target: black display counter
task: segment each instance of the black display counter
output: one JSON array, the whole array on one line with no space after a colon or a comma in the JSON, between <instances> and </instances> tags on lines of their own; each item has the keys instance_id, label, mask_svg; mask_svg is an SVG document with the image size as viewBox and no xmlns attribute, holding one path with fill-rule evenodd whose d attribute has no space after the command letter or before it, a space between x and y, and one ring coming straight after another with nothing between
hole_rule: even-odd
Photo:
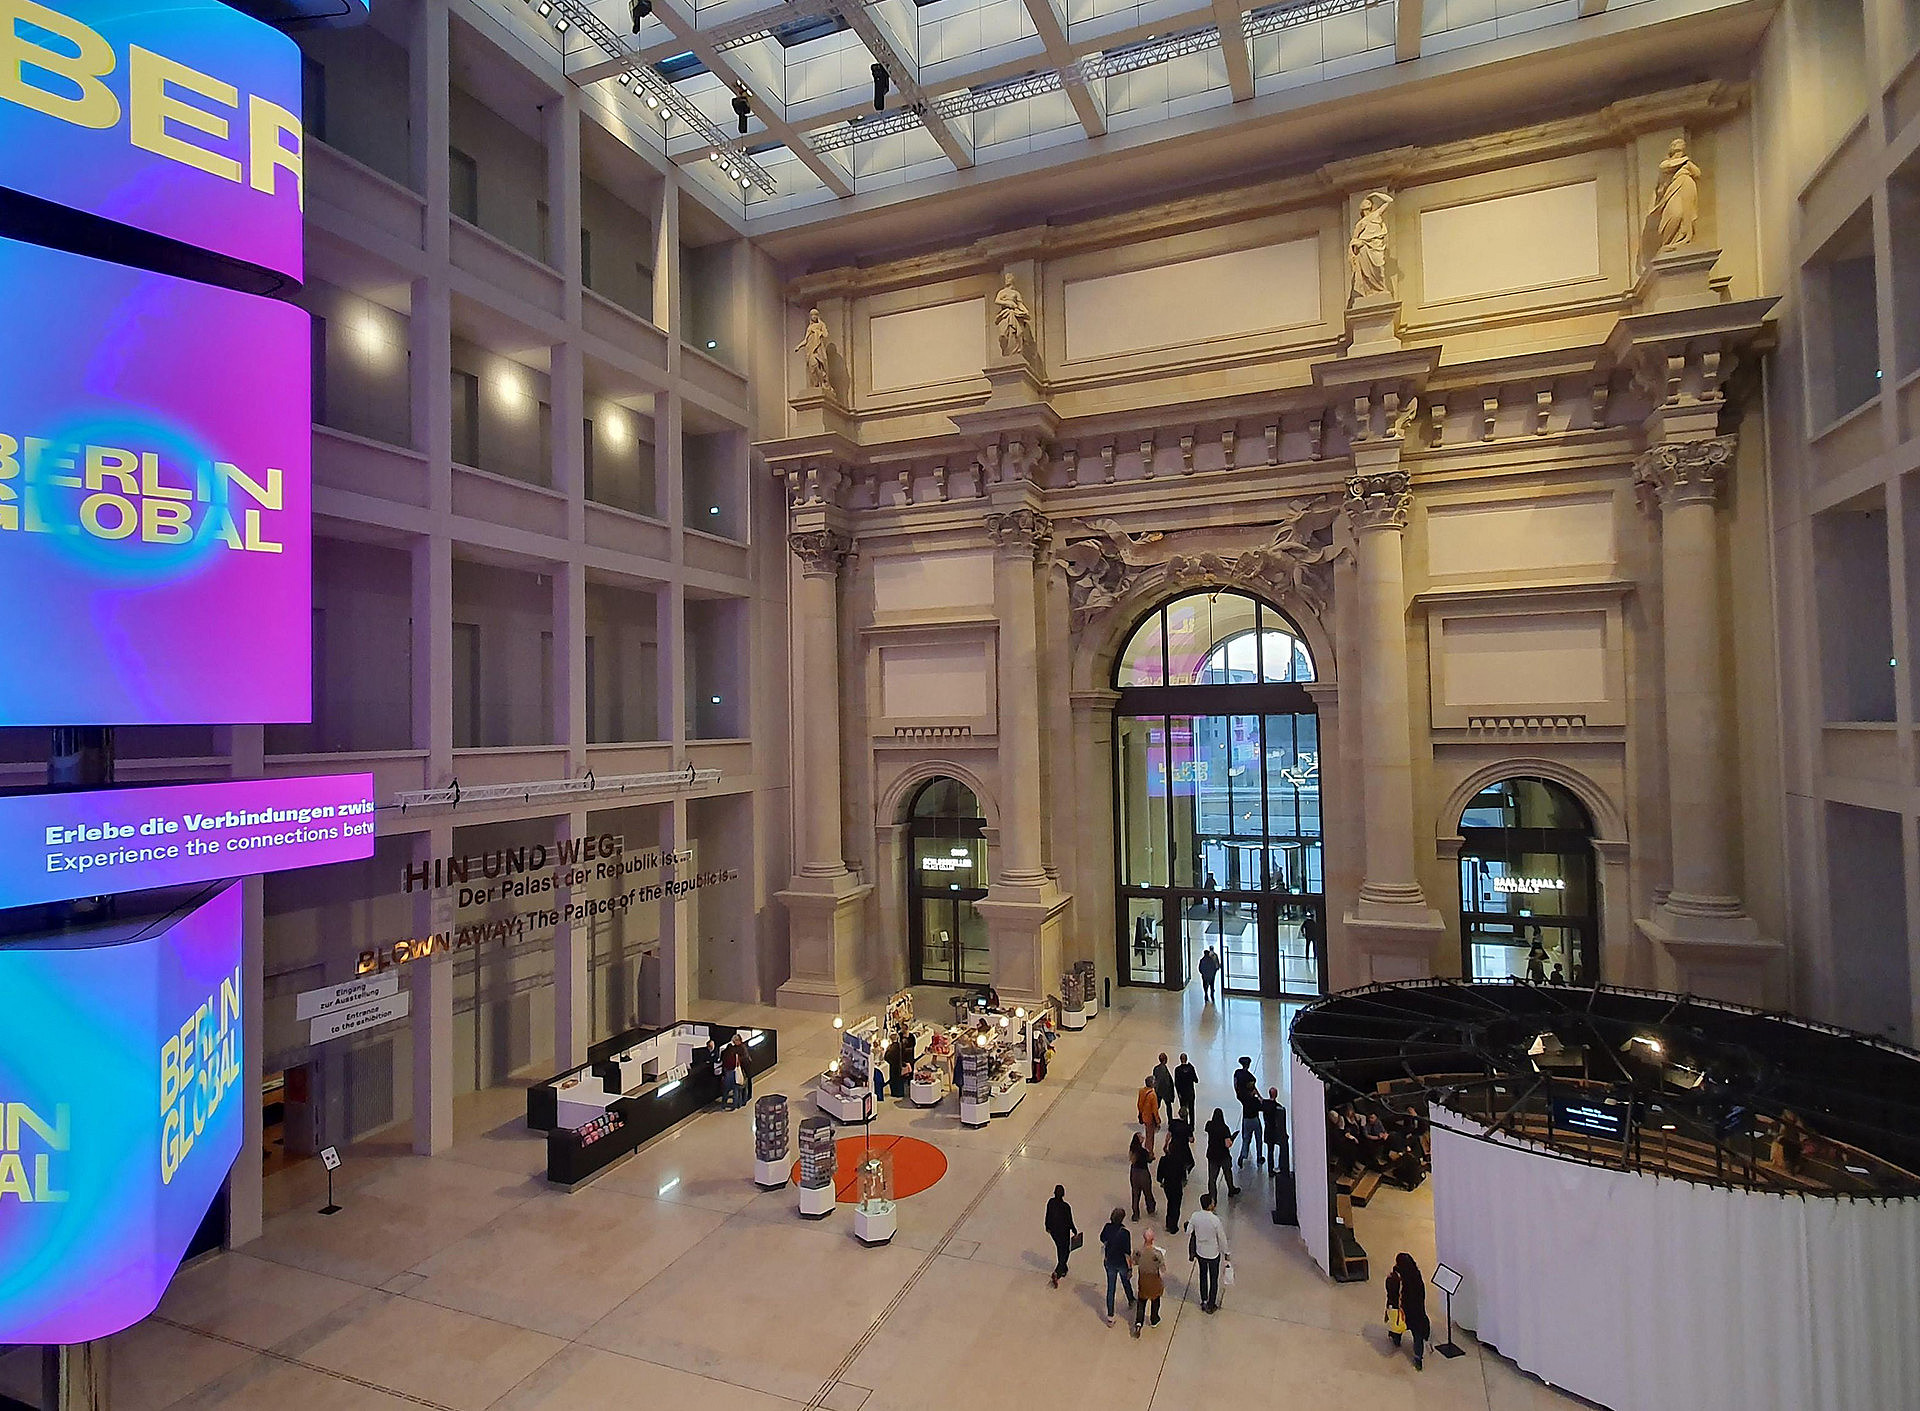
<instances>
[{"instance_id":1,"label":"black display counter","mask_svg":"<svg viewBox=\"0 0 1920 1411\"><path fill-rule=\"evenodd\" d=\"M614 1091L608 1084L619 1081L617 1056L692 1022L724 1047L738 1031L748 1035L748 1074L757 1077L772 1068L779 1058L776 1030L680 1020L670 1025L630 1030L588 1048L588 1064L564 1072L528 1088L528 1127L547 1134L547 1180L569 1187L588 1178L720 1099L721 1079L696 1060L684 1073L608 1103L605 1117L596 1117L581 1128L561 1127L558 1118L560 1085L575 1077L594 1085L595 1091Z\"/></svg>"}]
</instances>

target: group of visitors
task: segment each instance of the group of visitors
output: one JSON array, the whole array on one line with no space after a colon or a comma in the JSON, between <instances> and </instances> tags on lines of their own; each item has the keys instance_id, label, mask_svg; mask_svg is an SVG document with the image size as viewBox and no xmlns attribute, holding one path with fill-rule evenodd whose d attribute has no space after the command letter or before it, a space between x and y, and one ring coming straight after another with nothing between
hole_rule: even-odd
<instances>
[{"instance_id":1,"label":"group of visitors","mask_svg":"<svg viewBox=\"0 0 1920 1411\"><path fill-rule=\"evenodd\" d=\"M1150 1228L1142 1232L1138 1250L1127 1226L1125 1208L1115 1206L1099 1234L1106 1280L1106 1325L1116 1322L1116 1294L1124 1292L1131 1311L1131 1335L1139 1337L1144 1326L1159 1326L1168 1265L1166 1252ZM1187 1223L1189 1259L1199 1266L1203 1313L1217 1312L1223 1269L1232 1263L1226 1233L1209 1197L1202 1197L1202 1207ZM1057 1258L1050 1285L1056 1288L1067 1273L1069 1254L1083 1243L1062 1186L1056 1185L1046 1211L1045 1228L1056 1246Z\"/></svg>"},{"instance_id":2,"label":"group of visitors","mask_svg":"<svg viewBox=\"0 0 1920 1411\"><path fill-rule=\"evenodd\" d=\"M1425 1178L1429 1165L1422 1120L1414 1111L1397 1112L1376 1101L1369 1101L1360 1112L1351 1104L1328 1109L1328 1156L1335 1175L1366 1170L1378 1171L1388 1182L1408 1191L1417 1188Z\"/></svg>"},{"instance_id":3,"label":"group of visitors","mask_svg":"<svg viewBox=\"0 0 1920 1411\"><path fill-rule=\"evenodd\" d=\"M752 1076L749 1065L749 1052L744 1034L737 1030L725 1045L718 1045L710 1033L700 1059L720 1080L721 1101L725 1108L736 1109L744 1106L752 1099Z\"/></svg>"}]
</instances>

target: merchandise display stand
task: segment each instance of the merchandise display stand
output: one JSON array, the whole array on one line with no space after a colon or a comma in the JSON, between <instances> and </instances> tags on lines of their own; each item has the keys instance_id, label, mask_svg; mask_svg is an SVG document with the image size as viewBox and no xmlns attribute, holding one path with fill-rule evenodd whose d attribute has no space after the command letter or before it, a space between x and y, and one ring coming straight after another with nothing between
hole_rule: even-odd
<instances>
[{"instance_id":1,"label":"merchandise display stand","mask_svg":"<svg viewBox=\"0 0 1920 1411\"><path fill-rule=\"evenodd\" d=\"M960 1091L960 1120L964 1126L975 1127L988 1125L992 1116L992 1098L989 1056L985 1049L971 1042L962 1042L956 1062L958 1083Z\"/></svg>"},{"instance_id":2,"label":"merchandise display stand","mask_svg":"<svg viewBox=\"0 0 1920 1411\"><path fill-rule=\"evenodd\" d=\"M871 1150L863 1157L857 1173L859 1198L854 1215L854 1234L863 1244L870 1247L888 1244L897 1231L897 1207L894 1199L893 1160L891 1150L882 1149L878 1151Z\"/></svg>"},{"instance_id":3,"label":"merchandise display stand","mask_svg":"<svg viewBox=\"0 0 1920 1411\"><path fill-rule=\"evenodd\" d=\"M870 1088L849 1094L829 1087L824 1084L815 1091L816 1104L822 1112L837 1121L852 1124L863 1124L874 1117L874 1098Z\"/></svg>"},{"instance_id":4,"label":"merchandise display stand","mask_svg":"<svg viewBox=\"0 0 1920 1411\"><path fill-rule=\"evenodd\" d=\"M1074 968L1079 977L1085 1019L1090 1020L1098 1017L1101 1007L1099 997L1099 986L1096 966L1093 961L1077 961Z\"/></svg>"},{"instance_id":5,"label":"merchandise display stand","mask_svg":"<svg viewBox=\"0 0 1920 1411\"><path fill-rule=\"evenodd\" d=\"M790 1140L788 1105L785 1095L770 1094L756 1099L754 1111L755 1133L755 1184L764 1190L775 1190L786 1187L790 1178Z\"/></svg>"},{"instance_id":6,"label":"merchandise display stand","mask_svg":"<svg viewBox=\"0 0 1920 1411\"><path fill-rule=\"evenodd\" d=\"M861 1124L871 1121L875 1114L875 1095L873 1089L874 1064L878 1059L880 1019L870 1017L843 1031L839 1056L820 1077L815 1092L815 1102L822 1112L840 1122Z\"/></svg>"},{"instance_id":7,"label":"merchandise display stand","mask_svg":"<svg viewBox=\"0 0 1920 1411\"><path fill-rule=\"evenodd\" d=\"M835 1124L826 1116L814 1115L802 1119L799 1125L800 1180L798 1210L802 1218L821 1219L831 1214L837 1203L835 1180L837 1169L837 1140Z\"/></svg>"},{"instance_id":8,"label":"merchandise display stand","mask_svg":"<svg viewBox=\"0 0 1920 1411\"><path fill-rule=\"evenodd\" d=\"M1061 980L1061 1027L1068 1031L1079 1031L1085 1028L1087 1021L1085 1005L1086 998L1082 993L1080 987L1082 976L1077 968L1063 973Z\"/></svg>"},{"instance_id":9,"label":"merchandise display stand","mask_svg":"<svg viewBox=\"0 0 1920 1411\"><path fill-rule=\"evenodd\" d=\"M1016 1075L1009 1075L995 1083L990 1103L991 1116L1004 1116L1010 1114L1024 1098L1027 1082Z\"/></svg>"}]
</instances>

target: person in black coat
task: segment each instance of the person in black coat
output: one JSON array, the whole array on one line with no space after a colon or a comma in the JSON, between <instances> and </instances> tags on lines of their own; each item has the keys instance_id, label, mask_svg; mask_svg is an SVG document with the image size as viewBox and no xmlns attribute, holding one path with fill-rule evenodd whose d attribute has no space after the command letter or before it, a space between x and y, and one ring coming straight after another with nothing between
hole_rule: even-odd
<instances>
[{"instance_id":1,"label":"person in black coat","mask_svg":"<svg viewBox=\"0 0 1920 1411\"><path fill-rule=\"evenodd\" d=\"M1176 1093L1175 1079L1168 1065L1168 1055L1160 1052L1157 1063L1151 1074L1151 1082L1161 1105L1163 1116L1170 1118L1173 1112Z\"/></svg>"},{"instance_id":2,"label":"person in black coat","mask_svg":"<svg viewBox=\"0 0 1920 1411\"><path fill-rule=\"evenodd\" d=\"M1064 1186L1056 1185L1045 1212L1045 1229L1054 1242L1057 1253L1056 1267L1052 1274L1050 1286L1056 1288L1068 1271L1068 1261L1072 1248L1072 1242L1077 1230L1070 1206L1064 1197Z\"/></svg>"},{"instance_id":3,"label":"person in black coat","mask_svg":"<svg viewBox=\"0 0 1920 1411\"><path fill-rule=\"evenodd\" d=\"M1217 1108L1204 1129L1207 1140L1206 1152L1209 1170L1208 1194L1217 1198L1217 1183L1223 1175L1228 1183L1230 1196L1238 1196L1239 1190L1234 1180L1232 1156L1232 1130L1225 1121L1223 1109Z\"/></svg>"},{"instance_id":4,"label":"person in black coat","mask_svg":"<svg viewBox=\"0 0 1920 1411\"><path fill-rule=\"evenodd\" d=\"M1412 1339L1413 1362L1417 1371L1423 1369L1423 1353L1432 1331L1425 1304L1425 1282L1417 1263L1409 1253L1401 1252L1385 1281L1387 1309L1399 1311L1405 1323L1407 1333ZM1402 1334L1390 1331L1390 1338L1396 1347L1401 1345Z\"/></svg>"},{"instance_id":5,"label":"person in black coat","mask_svg":"<svg viewBox=\"0 0 1920 1411\"><path fill-rule=\"evenodd\" d=\"M1172 1071L1180 1116L1190 1125L1194 1118L1196 1109L1198 1075L1187 1054L1181 1053L1178 1066Z\"/></svg>"},{"instance_id":6,"label":"person in black coat","mask_svg":"<svg viewBox=\"0 0 1920 1411\"><path fill-rule=\"evenodd\" d=\"M1287 1146L1286 1111L1278 1099L1277 1087L1270 1087L1267 1096L1260 1104L1263 1135L1268 1164L1277 1175L1290 1167L1290 1158L1284 1167L1282 1163L1282 1150Z\"/></svg>"},{"instance_id":7,"label":"person in black coat","mask_svg":"<svg viewBox=\"0 0 1920 1411\"><path fill-rule=\"evenodd\" d=\"M1177 1232L1180 1224L1180 1208L1188 1175L1194 1165L1190 1147L1178 1145L1170 1141L1157 1166L1157 1177L1165 1197L1167 1209L1167 1230L1169 1234Z\"/></svg>"}]
</instances>

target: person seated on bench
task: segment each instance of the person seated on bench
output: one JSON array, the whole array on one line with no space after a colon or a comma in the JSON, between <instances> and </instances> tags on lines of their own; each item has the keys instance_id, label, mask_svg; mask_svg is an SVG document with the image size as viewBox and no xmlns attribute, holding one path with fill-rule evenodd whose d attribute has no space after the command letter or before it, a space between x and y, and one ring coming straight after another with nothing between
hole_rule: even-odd
<instances>
[{"instance_id":1,"label":"person seated on bench","mask_svg":"<svg viewBox=\"0 0 1920 1411\"><path fill-rule=\"evenodd\" d=\"M1349 1120L1357 1126L1357 1136L1363 1159L1372 1168L1383 1171L1387 1169L1388 1133L1376 1107L1369 1106L1364 1116L1353 1117Z\"/></svg>"},{"instance_id":2,"label":"person seated on bench","mask_svg":"<svg viewBox=\"0 0 1920 1411\"><path fill-rule=\"evenodd\" d=\"M1328 1129L1327 1143L1329 1156L1336 1170L1345 1171L1359 1160L1361 1153L1360 1144L1346 1111L1341 1108L1329 1108L1327 1117Z\"/></svg>"}]
</instances>

